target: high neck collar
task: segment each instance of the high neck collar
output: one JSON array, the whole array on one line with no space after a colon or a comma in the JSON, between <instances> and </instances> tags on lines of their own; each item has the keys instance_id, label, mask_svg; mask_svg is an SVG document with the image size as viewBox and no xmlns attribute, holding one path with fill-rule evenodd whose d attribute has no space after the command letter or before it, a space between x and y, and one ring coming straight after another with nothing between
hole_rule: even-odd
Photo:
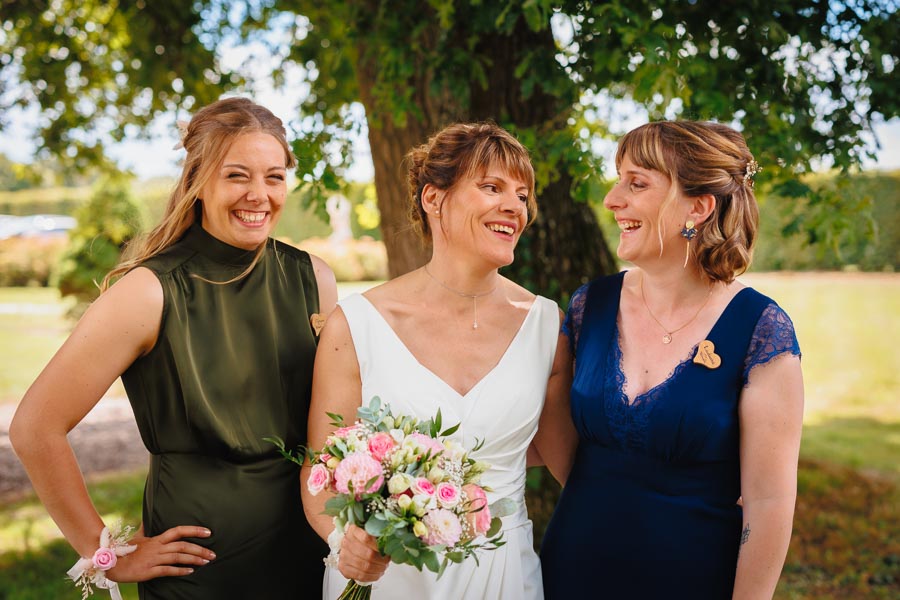
<instances>
[{"instance_id":1,"label":"high neck collar","mask_svg":"<svg viewBox=\"0 0 900 600\"><path fill-rule=\"evenodd\" d=\"M222 264L232 266L248 266L253 260L256 254L256 250L248 250L230 245L218 239L202 228L199 222L194 222L187 231L183 239L190 248L211 259Z\"/></svg>"}]
</instances>

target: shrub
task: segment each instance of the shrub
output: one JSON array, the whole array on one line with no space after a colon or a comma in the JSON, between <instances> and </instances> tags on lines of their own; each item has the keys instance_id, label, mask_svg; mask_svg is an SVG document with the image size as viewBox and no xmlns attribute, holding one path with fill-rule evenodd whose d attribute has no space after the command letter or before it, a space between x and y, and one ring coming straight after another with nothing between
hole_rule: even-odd
<instances>
[{"instance_id":1,"label":"shrub","mask_svg":"<svg viewBox=\"0 0 900 600\"><path fill-rule=\"evenodd\" d=\"M786 270L823 270L856 269L867 271L896 271L900 266L900 189L900 172L873 172L857 174L845 179L833 174L819 174L808 176L794 186L783 186L787 191L795 190L800 196L773 193L761 199L759 239L754 256L753 269L759 271ZM806 184L810 193L803 195Z\"/></svg>"},{"instance_id":2,"label":"shrub","mask_svg":"<svg viewBox=\"0 0 900 600\"><path fill-rule=\"evenodd\" d=\"M0 240L0 286L48 286L52 271L61 257L68 242L68 237L65 233L39 236L17 237Z\"/></svg>"},{"instance_id":3,"label":"shrub","mask_svg":"<svg viewBox=\"0 0 900 600\"><path fill-rule=\"evenodd\" d=\"M383 280L387 278L387 255L384 243L367 237L356 240L348 240L336 243L324 238L309 238L296 245L302 249L324 260L333 270L338 281L360 281Z\"/></svg>"},{"instance_id":4,"label":"shrub","mask_svg":"<svg viewBox=\"0 0 900 600\"><path fill-rule=\"evenodd\" d=\"M130 194L130 183L123 176L111 176L99 184L98 188L89 201L74 212L78 223L70 233L71 240L54 278L62 296L73 295L78 301L77 313L99 295L99 281L119 262L122 248L140 229L140 211Z\"/></svg>"}]
</instances>

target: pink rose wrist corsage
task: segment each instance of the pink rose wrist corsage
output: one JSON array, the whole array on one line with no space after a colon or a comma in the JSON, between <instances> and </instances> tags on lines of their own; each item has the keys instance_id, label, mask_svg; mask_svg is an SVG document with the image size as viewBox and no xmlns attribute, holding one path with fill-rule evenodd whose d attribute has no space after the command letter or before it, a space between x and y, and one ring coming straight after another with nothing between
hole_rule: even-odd
<instances>
[{"instance_id":1,"label":"pink rose wrist corsage","mask_svg":"<svg viewBox=\"0 0 900 600\"><path fill-rule=\"evenodd\" d=\"M137 549L136 545L127 544L132 528L128 526L121 531L117 526L112 530L104 526L100 538L100 546L90 558L80 558L67 573L68 577L81 587L83 600L87 599L93 592L92 586L102 589L109 589L112 600L122 600L117 583L107 579L105 573L117 564L118 557L127 555Z\"/></svg>"}]
</instances>

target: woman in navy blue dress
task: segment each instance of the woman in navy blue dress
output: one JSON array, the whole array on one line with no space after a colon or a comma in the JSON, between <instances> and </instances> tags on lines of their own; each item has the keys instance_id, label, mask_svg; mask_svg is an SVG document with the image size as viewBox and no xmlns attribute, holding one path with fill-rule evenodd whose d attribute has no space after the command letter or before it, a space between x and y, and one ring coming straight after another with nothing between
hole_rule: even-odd
<instances>
[{"instance_id":1,"label":"woman in navy blue dress","mask_svg":"<svg viewBox=\"0 0 900 600\"><path fill-rule=\"evenodd\" d=\"M623 136L616 157L619 180L604 200L621 229L617 255L637 268L586 284L574 294L565 325L576 365L570 405L579 440L575 462L547 532L541 552L546 597L735 599L772 597L783 565L792 527L803 402L800 351L790 318L775 302L734 279L748 267L759 218L752 183L758 168L741 134L722 124L681 121L649 123Z\"/></svg>"}]
</instances>

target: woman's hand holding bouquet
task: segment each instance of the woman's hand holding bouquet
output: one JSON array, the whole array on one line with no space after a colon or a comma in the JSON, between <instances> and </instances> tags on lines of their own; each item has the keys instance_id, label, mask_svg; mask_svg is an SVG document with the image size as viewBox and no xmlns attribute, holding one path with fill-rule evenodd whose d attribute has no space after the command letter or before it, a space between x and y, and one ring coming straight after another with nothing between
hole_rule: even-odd
<instances>
[{"instance_id":1,"label":"woman's hand holding bouquet","mask_svg":"<svg viewBox=\"0 0 900 600\"><path fill-rule=\"evenodd\" d=\"M360 528L377 540L377 549L395 563L412 565L421 571L424 567L440 576L451 562L460 563L468 557L478 560L476 550L494 550L503 544L500 517L511 513L512 501L500 500L489 507L484 488L477 484L481 475L490 466L470 457L482 444L468 451L449 437L458 429L457 425L441 431L441 413L425 422L408 416L396 416L376 397L358 410L356 423L347 426L339 415L329 414L336 429L327 439L321 451L307 451L307 458L312 466L307 485L313 496L323 491L335 494L326 503L326 513L333 517L335 528L328 541L333 553L325 561L336 566L344 532L351 524ZM350 581L341 598L370 598L371 587ZM290 460L302 463L302 458L286 450L280 440L270 438Z\"/></svg>"}]
</instances>

